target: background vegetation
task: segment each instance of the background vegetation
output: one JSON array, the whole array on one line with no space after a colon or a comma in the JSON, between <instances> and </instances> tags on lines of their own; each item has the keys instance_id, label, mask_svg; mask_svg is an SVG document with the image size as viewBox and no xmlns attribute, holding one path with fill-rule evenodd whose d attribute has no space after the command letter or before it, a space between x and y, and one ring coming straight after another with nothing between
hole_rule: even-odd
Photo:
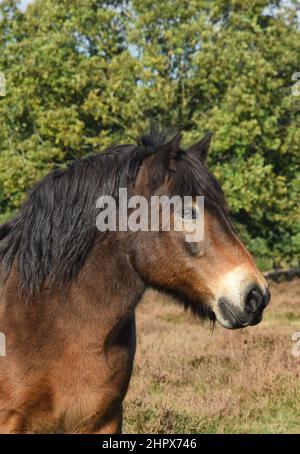
<instances>
[{"instance_id":1,"label":"background vegetation","mask_svg":"<svg viewBox=\"0 0 300 454\"><path fill-rule=\"evenodd\" d=\"M133 0L123 1L77 0L36 0L22 14L16 0L4 0L0 5L0 70L6 75L7 95L0 100L0 194L1 220L7 219L20 204L27 189L54 166L64 166L69 161L113 143L132 141L137 135L146 115L160 119L163 123L180 125L185 131L184 139L187 145L209 129L214 133L213 150L210 157L210 165L224 187L234 220L243 238L263 268L299 265L300 247L300 219L299 206L300 184L300 130L299 126L300 98L291 95L293 73L300 71L300 57L299 2L272 0Z\"/></svg>"},{"instance_id":2,"label":"background vegetation","mask_svg":"<svg viewBox=\"0 0 300 454\"><path fill-rule=\"evenodd\" d=\"M217 324L212 336L210 326L199 326L201 322L190 316L166 296L150 290L145 294L144 301L137 307L137 352L134 365L134 371L125 403L124 433L300 433L300 389L299 385L300 369L299 342L293 341L293 334L298 340L300 317L300 280L294 280L289 283L271 283L272 300L270 305L265 312L263 322L256 326L234 331L224 329Z\"/></svg>"}]
</instances>

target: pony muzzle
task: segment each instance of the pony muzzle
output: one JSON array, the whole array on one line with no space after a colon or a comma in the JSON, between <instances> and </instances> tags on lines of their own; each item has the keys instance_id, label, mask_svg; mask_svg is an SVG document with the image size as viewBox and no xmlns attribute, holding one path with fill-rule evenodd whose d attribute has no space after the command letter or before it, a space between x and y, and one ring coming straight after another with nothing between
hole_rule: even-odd
<instances>
[{"instance_id":1,"label":"pony muzzle","mask_svg":"<svg viewBox=\"0 0 300 454\"><path fill-rule=\"evenodd\" d=\"M262 289L253 284L252 288L244 293L242 304L236 304L232 301L224 297L219 298L215 309L216 319L221 325L229 329L236 329L256 325L262 320L263 312L270 300L270 292L268 288Z\"/></svg>"},{"instance_id":2,"label":"pony muzzle","mask_svg":"<svg viewBox=\"0 0 300 454\"><path fill-rule=\"evenodd\" d=\"M214 295L214 304L212 305L217 321L223 326L229 329L235 329L257 324L262 320L263 312L270 300L270 294L267 282L261 272L254 266L250 264L235 267L229 271L224 273L217 286L217 291Z\"/></svg>"}]
</instances>

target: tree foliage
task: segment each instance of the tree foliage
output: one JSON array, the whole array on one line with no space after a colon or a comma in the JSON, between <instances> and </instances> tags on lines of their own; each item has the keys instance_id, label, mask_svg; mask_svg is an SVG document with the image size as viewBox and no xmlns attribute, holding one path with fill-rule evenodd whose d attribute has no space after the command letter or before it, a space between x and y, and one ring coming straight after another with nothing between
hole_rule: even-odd
<instances>
[{"instance_id":1,"label":"tree foliage","mask_svg":"<svg viewBox=\"0 0 300 454\"><path fill-rule=\"evenodd\" d=\"M0 69L6 76L6 96L0 99L0 205L5 215L18 207L27 189L54 166L64 166L70 160L115 143L132 141L144 123L146 115L157 118L165 124L179 125L185 130L184 140L187 145L209 129L214 133L210 165L224 187L234 221L243 238L265 268L298 264L300 252L300 219L299 206L300 184L300 97L292 96L292 74L300 71L299 3L276 0L133 0L123 1L79 0L71 2L66 0L37 0L22 14L16 0L4 0L0 5Z\"/></svg>"}]
</instances>

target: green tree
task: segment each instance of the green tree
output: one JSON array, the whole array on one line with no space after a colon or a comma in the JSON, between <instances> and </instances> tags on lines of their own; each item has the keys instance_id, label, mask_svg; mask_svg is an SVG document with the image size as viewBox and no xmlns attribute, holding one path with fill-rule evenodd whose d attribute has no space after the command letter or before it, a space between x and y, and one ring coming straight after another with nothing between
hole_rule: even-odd
<instances>
[{"instance_id":1,"label":"green tree","mask_svg":"<svg viewBox=\"0 0 300 454\"><path fill-rule=\"evenodd\" d=\"M13 208L19 205L26 190L54 166L91 152L93 148L104 147L117 138L129 121L130 101L135 89L135 69L137 62L127 49L125 26L126 18L125 11L121 14L117 9L120 2L87 0L75 2L46 0L34 2L23 15L19 12L14 1L4 1L0 6L0 12L3 17L0 23L0 69L5 73L7 84L7 93L0 103L1 130L0 135L0 182L3 207Z\"/></svg>"}]
</instances>

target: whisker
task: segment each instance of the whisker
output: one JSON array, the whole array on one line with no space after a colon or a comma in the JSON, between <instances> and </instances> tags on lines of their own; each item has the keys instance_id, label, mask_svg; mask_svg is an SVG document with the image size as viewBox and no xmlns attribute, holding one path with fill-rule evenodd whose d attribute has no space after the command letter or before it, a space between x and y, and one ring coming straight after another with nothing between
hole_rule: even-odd
<instances>
[{"instance_id":1,"label":"whisker","mask_svg":"<svg viewBox=\"0 0 300 454\"><path fill-rule=\"evenodd\" d=\"M216 319L212 319L214 320L211 320L211 336L210 336L212 339L213 335L215 329Z\"/></svg>"}]
</instances>

